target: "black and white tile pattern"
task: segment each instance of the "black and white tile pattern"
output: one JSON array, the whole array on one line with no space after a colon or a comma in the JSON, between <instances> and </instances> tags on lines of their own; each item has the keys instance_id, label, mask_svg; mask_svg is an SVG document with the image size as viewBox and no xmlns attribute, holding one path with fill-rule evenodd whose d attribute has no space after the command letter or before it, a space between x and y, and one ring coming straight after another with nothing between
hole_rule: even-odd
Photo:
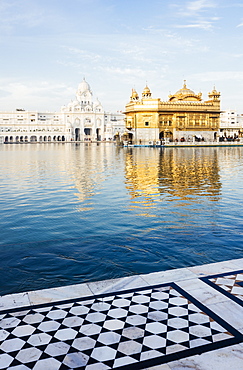
<instances>
[{"instance_id":1,"label":"black and white tile pattern","mask_svg":"<svg viewBox=\"0 0 243 370\"><path fill-rule=\"evenodd\" d=\"M208 276L200 279L205 282L217 290L233 300L243 306L243 270L239 270L241 271L236 271L228 273L224 273L215 275Z\"/></svg>"},{"instance_id":2,"label":"black and white tile pattern","mask_svg":"<svg viewBox=\"0 0 243 370\"><path fill-rule=\"evenodd\" d=\"M243 341L243 336L233 328L175 284L170 284L132 290L68 301L3 311L0 315L0 369L24 370L31 369L37 370L76 369L96 370L117 369L140 369L230 345Z\"/></svg>"}]
</instances>

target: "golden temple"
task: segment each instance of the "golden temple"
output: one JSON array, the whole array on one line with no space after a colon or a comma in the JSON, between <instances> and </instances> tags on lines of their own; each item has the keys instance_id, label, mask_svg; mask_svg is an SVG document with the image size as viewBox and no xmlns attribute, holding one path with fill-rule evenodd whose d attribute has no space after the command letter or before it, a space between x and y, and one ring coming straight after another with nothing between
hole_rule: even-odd
<instances>
[{"instance_id":1,"label":"golden temple","mask_svg":"<svg viewBox=\"0 0 243 370\"><path fill-rule=\"evenodd\" d=\"M127 132L124 138L135 144L149 144L161 141L192 141L199 140L212 141L216 140L218 130L220 123L220 93L214 88L208 95L208 100L203 102L201 93L195 94L191 89L187 88L186 81L184 81L183 87L174 94L168 96L168 101L163 101L159 98L152 98L152 93L146 84L140 99L136 90L132 88L132 92L129 103L125 106L126 126Z\"/></svg>"}]
</instances>

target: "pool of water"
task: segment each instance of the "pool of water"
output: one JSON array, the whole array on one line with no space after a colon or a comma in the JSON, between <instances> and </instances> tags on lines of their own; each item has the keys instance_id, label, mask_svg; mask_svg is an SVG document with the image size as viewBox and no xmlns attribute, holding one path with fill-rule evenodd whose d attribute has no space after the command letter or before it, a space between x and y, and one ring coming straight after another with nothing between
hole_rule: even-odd
<instances>
[{"instance_id":1,"label":"pool of water","mask_svg":"<svg viewBox=\"0 0 243 370\"><path fill-rule=\"evenodd\" d=\"M214 262L242 257L243 209L242 205L243 191L243 147L203 148L119 148L112 144L59 144L32 144L0 145L0 187L1 191L0 204L0 282L0 295L4 294L106 279Z\"/></svg>"}]
</instances>

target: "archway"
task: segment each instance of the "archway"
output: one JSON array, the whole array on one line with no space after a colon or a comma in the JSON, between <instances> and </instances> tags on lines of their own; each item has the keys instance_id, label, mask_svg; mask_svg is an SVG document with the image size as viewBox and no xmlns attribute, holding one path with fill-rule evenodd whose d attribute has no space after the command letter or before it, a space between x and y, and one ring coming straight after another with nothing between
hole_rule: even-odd
<instances>
[{"instance_id":1,"label":"archway","mask_svg":"<svg viewBox=\"0 0 243 370\"><path fill-rule=\"evenodd\" d=\"M84 140L86 140L90 141L91 139L91 132L92 132L91 128L84 128L84 133L85 137Z\"/></svg>"},{"instance_id":2,"label":"archway","mask_svg":"<svg viewBox=\"0 0 243 370\"><path fill-rule=\"evenodd\" d=\"M35 136L31 136L30 138L30 142L37 142L37 137Z\"/></svg>"},{"instance_id":3,"label":"archway","mask_svg":"<svg viewBox=\"0 0 243 370\"><path fill-rule=\"evenodd\" d=\"M122 136L122 141L127 142L130 144L132 144L133 138L133 133L127 132L125 132Z\"/></svg>"},{"instance_id":4,"label":"archway","mask_svg":"<svg viewBox=\"0 0 243 370\"><path fill-rule=\"evenodd\" d=\"M169 141L173 141L173 133L168 129L166 129L165 132L164 138Z\"/></svg>"},{"instance_id":5,"label":"archway","mask_svg":"<svg viewBox=\"0 0 243 370\"><path fill-rule=\"evenodd\" d=\"M5 143L8 143L8 136L6 136L4 140Z\"/></svg>"},{"instance_id":6,"label":"archway","mask_svg":"<svg viewBox=\"0 0 243 370\"><path fill-rule=\"evenodd\" d=\"M96 130L96 137L97 141L101 141L101 137L100 132L101 131L98 127Z\"/></svg>"},{"instance_id":7,"label":"archway","mask_svg":"<svg viewBox=\"0 0 243 370\"><path fill-rule=\"evenodd\" d=\"M91 129L90 128L86 128L84 129L84 133L86 136L90 136L91 134Z\"/></svg>"},{"instance_id":8,"label":"archway","mask_svg":"<svg viewBox=\"0 0 243 370\"><path fill-rule=\"evenodd\" d=\"M75 141L80 141L80 128L75 128Z\"/></svg>"},{"instance_id":9,"label":"archway","mask_svg":"<svg viewBox=\"0 0 243 370\"><path fill-rule=\"evenodd\" d=\"M129 131L128 135L128 139L131 144L133 140L133 133L130 133Z\"/></svg>"}]
</instances>

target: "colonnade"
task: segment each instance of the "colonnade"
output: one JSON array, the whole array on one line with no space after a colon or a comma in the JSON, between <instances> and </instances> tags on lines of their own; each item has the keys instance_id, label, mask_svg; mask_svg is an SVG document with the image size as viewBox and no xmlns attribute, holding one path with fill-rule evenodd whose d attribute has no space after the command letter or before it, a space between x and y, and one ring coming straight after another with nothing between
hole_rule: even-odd
<instances>
[{"instance_id":1,"label":"colonnade","mask_svg":"<svg viewBox=\"0 0 243 370\"><path fill-rule=\"evenodd\" d=\"M37 142L62 142L67 140L67 138L63 135L38 135L5 135L2 141L5 143L18 143Z\"/></svg>"}]
</instances>

